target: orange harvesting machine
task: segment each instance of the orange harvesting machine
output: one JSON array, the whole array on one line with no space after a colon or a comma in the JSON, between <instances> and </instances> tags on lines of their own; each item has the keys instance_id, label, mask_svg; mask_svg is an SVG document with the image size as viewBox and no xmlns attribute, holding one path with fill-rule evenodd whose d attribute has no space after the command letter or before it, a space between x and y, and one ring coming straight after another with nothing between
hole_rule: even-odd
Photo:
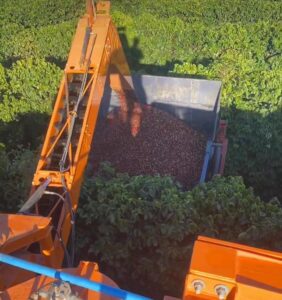
<instances>
[{"instance_id":1,"label":"orange harvesting machine","mask_svg":"<svg viewBox=\"0 0 282 300\"><path fill-rule=\"evenodd\" d=\"M117 95L121 112L129 116L132 135L137 135L140 126L142 111L138 98L140 94L135 87L126 59L118 33L110 17L110 1L101 1L95 4L90 0L86 4L87 12L79 21L72 44L40 157L33 179L30 197L16 214L0 214L0 299L150 299L118 288L115 282L100 272L97 263L81 262L77 267L73 267L74 253L75 218L84 171L86 167L99 112L107 85ZM199 236L195 243L190 268L187 273L182 299L259 300L275 300L282 299L282 254ZM208 168L211 153L208 146L200 181L206 180L210 173L219 173L223 171L227 142L224 134L226 125L218 120L220 83L216 82L194 80L186 81L191 86L186 90L179 79L174 90L181 94L190 93L191 102L199 114L199 106L196 100L200 85L208 91L214 83L217 88L212 90L214 102L206 105L204 110L210 110L217 125L210 134L220 147L213 150L217 159L213 164L216 168L211 172ZM144 76L143 81L150 80L152 93L157 93L159 80ZM167 82L165 78L162 82L170 92L175 78ZM206 128L212 127L207 119L205 124ZM64 258L68 267L62 269ZM132 102L129 108L128 100L129 94ZM167 300L176 298L165 296ZM208 92L207 99L212 97ZM164 93L159 93L158 98Z\"/></svg>"}]
</instances>

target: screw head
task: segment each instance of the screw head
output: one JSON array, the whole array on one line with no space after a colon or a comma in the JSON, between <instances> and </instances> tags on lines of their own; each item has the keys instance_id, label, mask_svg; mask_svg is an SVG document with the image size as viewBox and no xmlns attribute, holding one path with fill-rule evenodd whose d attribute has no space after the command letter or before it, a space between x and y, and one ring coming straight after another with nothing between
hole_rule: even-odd
<instances>
[{"instance_id":1,"label":"screw head","mask_svg":"<svg viewBox=\"0 0 282 300\"><path fill-rule=\"evenodd\" d=\"M205 286L205 283L201 280L194 280L192 283L192 285L196 294L198 295L201 294L201 293Z\"/></svg>"},{"instance_id":2,"label":"screw head","mask_svg":"<svg viewBox=\"0 0 282 300\"><path fill-rule=\"evenodd\" d=\"M227 286L223 285L216 285L215 287L215 291L217 295L219 300L225 300L229 292L229 288Z\"/></svg>"}]
</instances>

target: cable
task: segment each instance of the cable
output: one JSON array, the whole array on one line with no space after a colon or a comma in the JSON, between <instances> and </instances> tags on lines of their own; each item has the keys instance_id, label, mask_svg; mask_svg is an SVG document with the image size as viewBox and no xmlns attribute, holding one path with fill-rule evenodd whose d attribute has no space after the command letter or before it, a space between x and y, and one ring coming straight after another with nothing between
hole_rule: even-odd
<instances>
[{"instance_id":1,"label":"cable","mask_svg":"<svg viewBox=\"0 0 282 300\"><path fill-rule=\"evenodd\" d=\"M72 208L72 203L70 193L67 187L64 176L62 174L62 182L64 190L65 190L67 203L69 207L69 209L71 216L71 253L70 258L71 256L71 261L72 265L74 264L75 254L75 213L73 209Z\"/></svg>"},{"instance_id":2,"label":"cable","mask_svg":"<svg viewBox=\"0 0 282 300\"><path fill-rule=\"evenodd\" d=\"M53 227L53 229L57 235L60 243L61 243L62 247L66 257L67 265L69 268L73 266L72 262L71 264L71 259L68 251L62 239L60 234L59 233L56 229L56 228Z\"/></svg>"},{"instance_id":3,"label":"cable","mask_svg":"<svg viewBox=\"0 0 282 300\"><path fill-rule=\"evenodd\" d=\"M52 216L52 215L58 206L60 202L61 201L56 201L58 202L52 207L47 216L49 217ZM49 194L59 196L60 198L60 200L62 200L65 204L65 199L60 194L47 191L49 192L45 193L45 194Z\"/></svg>"},{"instance_id":4,"label":"cable","mask_svg":"<svg viewBox=\"0 0 282 300\"><path fill-rule=\"evenodd\" d=\"M62 173L66 171L65 164L68 152L69 147L71 140L77 114L78 109L80 102L81 102L84 95L83 95L87 80L89 68L90 68L91 58L93 51L95 43L95 39L93 39L93 45L92 43L90 54L87 63L86 68L86 72L84 73L77 102L73 111L72 110L72 115L70 127L68 133L67 141L60 161L59 164L61 174ZM91 31L90 35L94 35L93 31L92 33Z\"/></svg>"},{"instance_id":5,"label":"cable","mask_svg":"<svg viewBox=\"0 0 282 300\"><path fill-rule=\"evenodd\" d=\"M64 200L63 196L56 192L49 191L45 191L44 194L55 195L59 197L63 202L65 202L65 198Z\"/></svg>"},{"instance_id":6,"label":"cable","mask_svg":"<svg viewBox=\"0 0 282 300\"><path fill-rule=\"evenodd\" d=\"M73 234L74 230L73 227L75 222L75 218L74 213L71 206L71 202L67 199L67 202L66 200L63 196L58 193L50 191L45 191L44 194L46 194L58 196L63 203L66 203L69 209L69 211L71 215L72 233L72 240L75 238L74 233ZM62 239L58 231L54 227L54 229L58 236L59 240L61 243L65 253L67 257L67 261L68 267L72 267L74 263L74 241L72 241L71 253L71 256L70 256ZM65 192L67 196L69 193L66 189ZM65 182L63 184L65 190L66 187Z\"/></svg>"},{"instance_id":7,"label":"cable","mask_svg":"<svg viewBox=\"0 0 282 300\"><path fill-rule=\"evenodd\" d=\"M95 39L94 37L89 57L87 62L85 75L84 73L83 78L77 102L73 111L72 110L72 115L70 127L68 131L68 135L66 144L60 161L59 164L60 173L62 174L62 181L63 187L66 193L66 198L70 213L71 217L71 253L70 258L72 266L74 264L75 254L75 213L72 208L72 203L70 194L66 184L65 179L63 174L69 167L65 168L65 164L68 152L69 147L71 142L72 135L79 105L82 100L86 84L91 61L91 58L93 51L95 43ZM94 34L92 31L90 34Z\"/></svg>"}]
</instances>

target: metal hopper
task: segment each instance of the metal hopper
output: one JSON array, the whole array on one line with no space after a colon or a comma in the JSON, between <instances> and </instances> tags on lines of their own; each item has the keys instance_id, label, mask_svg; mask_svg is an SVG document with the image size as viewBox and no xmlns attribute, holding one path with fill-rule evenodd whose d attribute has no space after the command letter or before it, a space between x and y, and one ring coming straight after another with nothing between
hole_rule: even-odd
<instances>
[{"instance_id":1,"label":"metal hopper","mask_svg":"<svg viewBox=\"0 0 282 300\"><path fill-rule=\"evenodd\" d=\"M182 120L192 127L204 133L207 137L206 152L199 182L203 182L207 180L214 174L222 173L224 167L224 163L227 144L225 137L225 126L223 122L220 122L220 104L221 82L217 81L197 79L144 75L137 75L132 75L133 86L138 99L144 104L151 105L165 111ZM104 118L109 112L119 107L120 103L118 95L107 86L100 110L100 117ZM224 132L222 137L222 129Z\"/></svg>"}]
</instances>

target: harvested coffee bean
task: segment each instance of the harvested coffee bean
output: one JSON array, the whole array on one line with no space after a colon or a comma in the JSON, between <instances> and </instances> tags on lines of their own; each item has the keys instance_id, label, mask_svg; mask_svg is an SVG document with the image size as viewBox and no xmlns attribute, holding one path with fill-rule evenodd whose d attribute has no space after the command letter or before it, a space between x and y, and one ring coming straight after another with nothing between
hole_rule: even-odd
<instances>
[{"instance_id":1,"label":"harvested coffee bean","mask_svg":"<svg viewBox=\"0 0 282 300\"><path fill-rule=\"evenodd\" d=\"M95 172L99 167L100 162L109 161L118 172L126 172L131 175L168 175L173 177L185 187L189 189L197 184L199 180L202 168L207 138L204 134L188 126L184 121L180 120L168 113L150 106L142 106L140 112L140 124L134 124L138 132L132 135L132 116L125 117L125 113L118 110L111 113L107 119L99 123L95 133L90 162Z\"/></svg>"}]
</instances>

